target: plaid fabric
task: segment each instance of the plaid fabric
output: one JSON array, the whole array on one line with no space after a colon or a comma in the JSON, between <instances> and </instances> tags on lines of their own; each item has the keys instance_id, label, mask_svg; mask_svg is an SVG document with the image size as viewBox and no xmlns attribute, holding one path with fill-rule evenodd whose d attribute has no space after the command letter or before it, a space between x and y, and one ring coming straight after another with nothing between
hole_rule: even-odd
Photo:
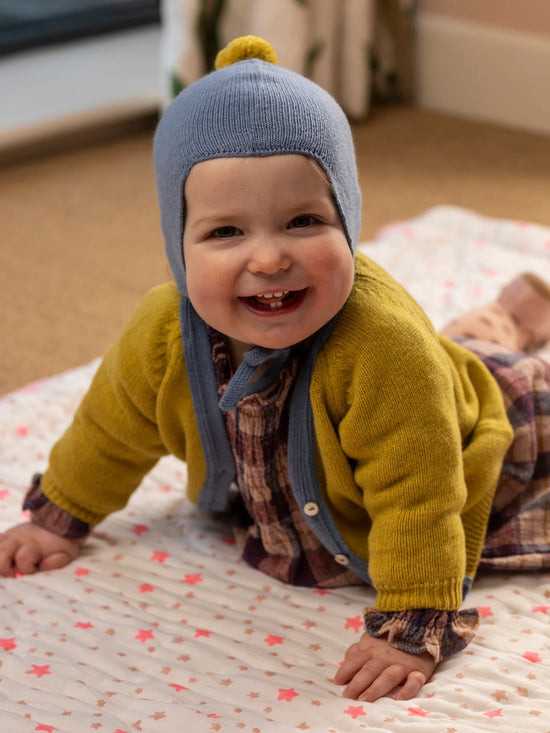
<instances>
[{"instance_id":1,"label":"plaid fabric","mask_svg":"<svg viewBox=\"0 0 550 733\"><path fill-rule=\"evenodd\" d=\"M41 486L42 475L37 473L33 477L31 485L24 499L23 509L30 511L32 521L39 526L66 539L83 539L92 531L93 527L53 504L42 491Z\"/></svg>"},{"instance_id":2,"label":"plaid fabric","mask_svg":"<svg viewBox=\"0 0 550 733\"><path fill-rule=\"evenodd\" d=\"M387 637L388 643L410 654L430 653L436 661L452 656L465 648L474 637L479 624L479 612L476 608L465 609L461 611L438 611L430 609L422 609L397 612L381 612L373 608L366 608L364 616L366 629L373 637Z\"/></svg>"},{"instance_id":3,"label":"plaid fabric","mask_svg":"<svg viewBox=\"0 0 550 733\"><path fill-rule=\"evenodd\" d=\"M302 586L331 587L363 583L359 578L336 562L309 527L303 513L295 500L289 481L287 459L288 399L298 365L298 357L293 355L282 369L277 380L262 392L245 397L239 403L236 410L224 413L227 434L235 457L239 495L233 508L235 536L244 560L261 571L284 582ZM212 331L210 335L219 394L222 395L231 377L231 367L222 335Z\"/></svg>"},{"instance_id":4,"label":"plaid fabric","mask_svg":"<svg viewBox=\"0 0 550 733\"><path fill-rule=\"evenodd\" d=\"M480 567L509 570L538 569L550 567L550 365L534 355L513 352L488 341L461 340L462 345L475 354L484 362L500 386L509 420L514 431L514 440L505 458L496 492L481 560Z\"/></svg>"}]
</instances>

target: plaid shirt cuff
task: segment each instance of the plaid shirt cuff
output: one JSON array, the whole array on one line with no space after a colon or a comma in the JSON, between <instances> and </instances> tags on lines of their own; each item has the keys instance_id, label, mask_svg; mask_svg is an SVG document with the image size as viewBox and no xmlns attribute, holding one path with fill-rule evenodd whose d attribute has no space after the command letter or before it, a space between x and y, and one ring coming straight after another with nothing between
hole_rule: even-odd
<instances>
[{"instance_id":1,"label":"plaid shirt cuff","mask_svg":"<svg viewBox=\"0 0 550 733\"><path fill-rule=\"evenodd\" d=\"M32 522L44 529L66 539L82 539L88 536L93 527L55 505L41 490L41 474L34 474L30 487L24 500L23 509L30 511Z\"/></svg>"},{"instance_id":2,"label":"plaid shirt cuff","mask_svg":"<svg viewBox=\"0 0 550 733\"><path fill-rule=\"evenodd\" d=\"M386 637L391 646L410 654L430 653L437 662L453 655L464 649L473 638L479 623L479 614L476 608L459 611L441 611L429 609L418 609L399 612L381 612L373 608L366 608L364 617L367 632L374 637Z\"/></svg>"}]
</instances>

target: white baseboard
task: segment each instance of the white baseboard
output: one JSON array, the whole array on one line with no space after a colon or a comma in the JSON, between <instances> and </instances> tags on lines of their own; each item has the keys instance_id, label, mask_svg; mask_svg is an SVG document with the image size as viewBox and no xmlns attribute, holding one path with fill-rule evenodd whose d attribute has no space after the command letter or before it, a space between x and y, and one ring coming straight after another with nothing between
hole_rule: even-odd
<instances>
[{"instance_id":1,"label":"white baseboard","mask_svg":"<svg viewBox=\"0 0 550 733\"><path fill-rule=\"evenodd\" d=\"M3 102L0 117L0 138L19 134L20 130L32 130L58 123L64 125L66 120L100 113L103 109L108 115L111 108L117 113L120 108L141 105L148 109L160 102L161 77L160 72L160 29L157 25L139 28L15 54L0 58L0 98Z\"/></svg>"},{"instance_id":2,"label":"white baseboard","mask_svg":"<svg viewBox=\"0 0 550 733\"><path fill-rule=\"evenodd\" d=\"M419 13L417 20L417 101L419 106L435 111L521 129L537 133L550 134L550 38L502 29L498 29L428 13Z\"/></svg>"}]
</instances>

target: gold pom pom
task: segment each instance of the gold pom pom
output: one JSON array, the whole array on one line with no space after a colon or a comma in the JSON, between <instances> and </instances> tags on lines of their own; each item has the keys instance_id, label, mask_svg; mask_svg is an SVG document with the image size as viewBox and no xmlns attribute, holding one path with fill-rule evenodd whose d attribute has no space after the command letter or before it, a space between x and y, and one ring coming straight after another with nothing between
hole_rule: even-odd
<instances>
[{"instance_id":1,"label":"gold pom pom","mask_svg":"<svg viewBox=\"0 0 550 733\"><path fill-rule=\"evenodd\" d=\"M225 67L244 60L256 58L277 65L278 61L276 54L271 44L259 37L249 35L234 39L223 49L218 53L215 63L215 69L218 70Z\"/></svg>"}]
</instances>

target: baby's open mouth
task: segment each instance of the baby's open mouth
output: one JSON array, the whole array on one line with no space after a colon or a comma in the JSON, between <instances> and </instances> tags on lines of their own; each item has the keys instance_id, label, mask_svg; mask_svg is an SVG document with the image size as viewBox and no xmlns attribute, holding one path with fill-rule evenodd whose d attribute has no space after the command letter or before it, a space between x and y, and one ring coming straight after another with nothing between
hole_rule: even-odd
<instances>
[{"instance_id":1,"label":"baby's open mouth","mask_svg":"<svg viewBox=\"0 0 550 733\"><path fill-rule=\"evenodd\" d=\"M305 295L307 289L293 291L277 291L241 298L249 307L255 310L259 310L265 312L279 312L294 307L300 303Z\"/></svg>"}]
</instances>

